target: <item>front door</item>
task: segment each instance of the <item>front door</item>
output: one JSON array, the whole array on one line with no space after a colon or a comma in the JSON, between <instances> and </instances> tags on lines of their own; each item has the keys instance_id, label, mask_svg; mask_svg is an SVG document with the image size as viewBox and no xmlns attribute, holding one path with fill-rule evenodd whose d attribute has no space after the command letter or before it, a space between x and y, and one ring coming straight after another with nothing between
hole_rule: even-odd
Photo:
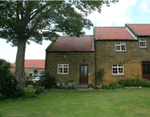
<instances>
[{"instance_id":1,"label":"front door","mask_svg":"<svg viewBox=\"0 0 150 117\"><path fill-rule=\"evenodd\" d=\"M150 61L143 61L142 64L142 76L146 79L150 80Z\"/></svg>"},{"instance_id":2,"label":"front door","mask_svg":"<svg viewBox=\"0 0 150 117\"><path fill-rule=\"evenodd\" d=\"M81 65L80 68L80 84L88 84L88 65Z\"/></svg>"}]
</instances>

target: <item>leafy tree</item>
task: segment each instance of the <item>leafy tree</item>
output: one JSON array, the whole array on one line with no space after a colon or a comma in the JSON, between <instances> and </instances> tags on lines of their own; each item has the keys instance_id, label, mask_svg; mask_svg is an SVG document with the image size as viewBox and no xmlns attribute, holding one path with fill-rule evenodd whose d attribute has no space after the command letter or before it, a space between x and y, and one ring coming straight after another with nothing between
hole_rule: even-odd
<instances>
[{"instance_id":1,"label":"leafy tree","mask_svg":"<svg viewBox=\"0 0 150 117\"><path fill-rule=\"evenodd\" d=\"M34 69L34 74L35 76L38 72L38 70L36 69Z\"/></svg>"},{"instance_id":2,"label":"leafy tree","mask_svg":"<svg viewBox=\"0 0 150 117\"><path fill-rule=\"evenodd\" d=\"M58 32L63 32L64 35L76 36L78 37L85 34L83 30L81 29L85 28L89 30L92 25L91 21L86 18L92 11L96 11L97 9L99 13L101 10L101 6L106 2L102 1L73 1L72 3L68 4L64 1L45 1L47 0L39 1L31 1L27 0L19 1L16 0L12 1L1 1L0 4L0 37L8 40L7 41L7 42L11 42L12 46L17 46L16 65L16 75L19 79L19 83L22 89L26 88L25 87L24 74L24 61L26 45L30 43L30 41L33 41L37 43L42 43L42 40L54 40L58 38ZM109 2L108 1L105 3L109 5ZM118 0L113 0L113 2L117 1Z\"/></svg>"}]
</instances>

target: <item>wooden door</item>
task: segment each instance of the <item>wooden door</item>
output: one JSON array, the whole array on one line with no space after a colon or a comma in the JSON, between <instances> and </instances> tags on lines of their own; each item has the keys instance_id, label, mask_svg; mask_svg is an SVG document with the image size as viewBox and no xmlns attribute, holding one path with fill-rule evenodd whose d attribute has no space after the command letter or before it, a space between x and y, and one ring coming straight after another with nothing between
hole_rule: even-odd
<instances>
[{"instance_id":1,"label":"wooden door","mask_svg":"<svg viewBox=\"0 0 150 117\"><path fill-rule=\"evenodd\" d=\"M88 65L80 65L80 84L88 84Z\"/></svg>"},{"instance_id":2,"label":"wooden door","mask_svg":"<svg viewBox=\"0 0 150 117\"><path fill-rule=\"evenodd\" d=\"M142 76L146 79L150 80L150 61L143 61L142 64Z\"/></svg>"}]
</instances>

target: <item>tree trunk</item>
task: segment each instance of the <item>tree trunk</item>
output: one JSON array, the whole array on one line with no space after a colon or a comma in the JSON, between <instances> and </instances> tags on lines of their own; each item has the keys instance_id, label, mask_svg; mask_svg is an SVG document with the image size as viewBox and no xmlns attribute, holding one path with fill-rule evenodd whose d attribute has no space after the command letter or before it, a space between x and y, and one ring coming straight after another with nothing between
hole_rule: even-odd
<instances>
[{"instance_id":1,"label":"tree trunk","mask_svg":"<svg viewBox=\"0 0 150 117\"><path fill-rule=\"evenodd\" d=\"M16 47L18 47L17 51L16 62L16 71L15 71L17 78L18 79L20 88L24 90L25 88L25 81L24 66L25 53L26 45L26 41L28 40L23 39L18 41L18 46Z\"/></svg>"}]
</instances>

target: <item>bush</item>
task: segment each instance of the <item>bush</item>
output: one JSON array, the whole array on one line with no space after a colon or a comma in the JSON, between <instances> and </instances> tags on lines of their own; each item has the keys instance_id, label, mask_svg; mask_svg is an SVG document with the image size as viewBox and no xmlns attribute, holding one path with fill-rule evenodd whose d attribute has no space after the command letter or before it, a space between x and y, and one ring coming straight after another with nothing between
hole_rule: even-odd
<instances>
[{"instance_id":1,"label":"bush","mask_svg":"<svg viewBox=\"0 0 150 117\"><path fill-rule=\"evenodd\" d=\"M48 71L47 71L45 72L44 73L44 74L41 80L40 81L41 86L43 86L47 89L49 89L53 86L56 86L56 82L55 78L50 75Z\"/></svg>"},{"instance_id":2,"label":"bush","mask_svg":"<svg viewBox=\"0 0 150 117\"><path fill-rule=\"evenodd\" d=\"M75 82L71 82L59 83L57 81L57 85L56 85L58 89L77 89L78 87L79 86L75 85Z\"/></svg>"},{"instance_id":3,"label":"bush","mask_svg":"<svg viewBox=\"0 0 150 117\"><path fill-rule=\"evenodd\" d=\"M11 67L10 63L2 59L0 59L0 87L1 99L2 97L5 98L19 97L24 95L24 91L23 91L19 88L17 80L15 76L16 75L13 75L10 71L10 67Z\"/></svg>"},{"instance_id":4,"label":"bush","mask_svg":"<svg viewBox=\"0 0 150 117\"><path fill-rule=\"evenodd\" d=\"M124 88L124 85L122 84L117 83L119 82L113 82L109 83L107 86L106 84L106 89L111 89Z\"/></svg>"},{"instance_id":5,"label":"bush","mask_svg":"<svg viewBox=\"0 0 150 117\"><path fill-rule=\"evenodd\" d=\"M150 87L150 81L143 79L141 81L140 79L137 83L137 86Z\"/></svg>"},{"instance_id":6,"label":"bush","mask_svg":"<svg viewBox=\"0 0 150 117\"><path fill-rule=\"evenodd\" d=\"M88 86L88 88L95 88L95 84L94 86L91 82Z\"/></svg>"},{"instance_id":7,"label":"bush","mask_svg":"<svg viewBox=\"0 0 150 117\"><path fill-rule=\"evenodd\" d=\"M25 96L28 97L32 97L34 95L35 91L34 87L32 85L28 85L26 89L25 90Z\"/></svg>"},{"instance_id":8,"label":"bush","mask_svg":"<svg viewBox=\"0 0 150 117\"><path fill-rule=\"evenodd\" d=\"M38 86L35 88L35 94L39 94L43 92L44 92L44 87Z\"/></svg>"}]
</instances>

